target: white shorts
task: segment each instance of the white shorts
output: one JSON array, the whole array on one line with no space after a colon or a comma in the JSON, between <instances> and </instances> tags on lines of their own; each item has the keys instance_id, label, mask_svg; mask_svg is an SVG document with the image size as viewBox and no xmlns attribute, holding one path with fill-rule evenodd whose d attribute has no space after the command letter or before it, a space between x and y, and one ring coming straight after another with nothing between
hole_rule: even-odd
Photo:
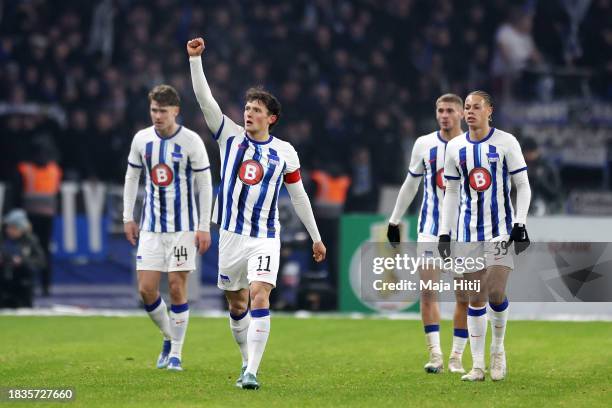
<instances>
[{"instance_id":1,"label":"white shorts","mask_svg":"<svg viewBox=\"0 0 612 408\"><path fill-rule=\"evenodd\" d=\"M465 263L463 273L469 273L476 272L495 265L504 266L514 269L513 257L511 249L506 247L506 243L509 239L509 235L502 235L485 242L473 242L469 243L457 242L453 252L454 257L459 260L463 259ZM467 262L471 259L472 261L468 267Z\"/></svg>"},{"instance_id":2,"label":"white shorts","mask_svg":"<svg viewBox=\"0 0 612 408\"><path fill-rule=\"evenodd\" d=\"M219 241L219 264L218 287L223 290L230 291L235 291L247 288L252 281L259 281L269 283L275 287L278 273L280 258L280 238L260 238L241 235L221 229Z\"/></svg>"},{"instance_id":3,"label":"white shorts","mask_svg":"<svg viewBox=\"0 0 612 408\"><path fill-rule=\"evenodd\" d=\"M417 256L430 257L439 257L438 246L439 238L436 236L424 234L419 233L417 241Z\"/></svg>"},{"instance_id":4,"label":"white shorts","mask_svg":"<svg viewBox=\"0 0 612 408\"><path fill-rule=\"evenodd\" d=\"M512 245L509 249L506 244L509 239L509 235L501 235L485 243L484 250L486 263L487 267L495 265L506 266L514 270L513 255L514 248Z\"/></svg>"},{"instance_id":5,"label":"white shorts","mask_svg":"<svg viewBox=\"0 0 612 408\"><path fill-rule=\"evenodd\" d=\"M433 235L423 234L419 233L417 243L417 257L430 258L439 258L440 256L438 247L439 243L439 237ZM442 268L441 271L452 274L453 271ZM460 274L454 273L454 275L462 275ZM437 266L436 269L440 269Z\"/></svg>"},{"instance_id":6,"label":"white shorts","mask_svg":"<svg viewBox=\"0 0 612 408\"><path fill-rule=\"evenodd\" d=\"M145 231L140 232L137 254L136 270L168 272L183 271L192 271L196 269L196 263L197 249L195 243L195 231L187 231L164 233Z\"/></svg>"}]
</instances>

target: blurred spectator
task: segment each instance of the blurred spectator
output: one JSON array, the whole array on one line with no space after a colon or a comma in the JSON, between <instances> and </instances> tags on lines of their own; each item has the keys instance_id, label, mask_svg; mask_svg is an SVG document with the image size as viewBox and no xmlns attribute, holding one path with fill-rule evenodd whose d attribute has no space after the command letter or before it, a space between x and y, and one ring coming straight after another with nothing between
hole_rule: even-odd
<instances>
[{"instance_id":1,"label":"blurred spectator","mask_svg":"<svg viewBox=\"0 0 612 408\"><path fill-rule=\"evenodd\" d=\"M530 63L538 65L543 63L543 59L535 44L532 36L533 16L531 12L519 8L515 8L510 11L508 21L500 26L495 35L495 44L496 46L492 64L492 75L498 79L502 97L510 97L512 88L515 82Z\"/></svg>"},{"instance_id":2,"label":"blurred spectator","mask_svg":"<svg viewBox=\"0 0 612 408\"><path fill-rule=\"evenodd\" d=\"M0 308L7 307L13 308L24 307L32 307L33 281L35 276L46 264L44 252L37 238L33 233L25 211L15 208L4 217L4 239L0 241Z\"/></svg>"},{"instance_id":3,"label":"blurred spectator","mask_svg":"<svg viewBox=\"0 0 612 408\"><path fill-rule=\"evenodd\" d=\"M555 213L561 209L563 194L560 174L558 169L552 161L543 156L539 147L535 140L531 138L524 138L521 143L523 152L528 169L528 174L532 195L530 209L530 213L537 215L541 215Z\"/></svg>"},{"instance_id":4,"label":"blurred spectator","mask_svg":"<svg viewBox=\"0 0 612 408\"><path fill-rule=\"evenodd\" d=\"M62 177L62 171L54 157L53 152L55 148L50 138L46 135L39 135L32 145L31 159L18 163L19 176L17 182L20 188L14 190L22 192L20 203L27 213L35 234L39 237L46 259L50 259L50 250L49 246L52 234L53 220L57 210L57 198ZM51 262L41 269L41 285L43 295L49 295L49 290L52 278Z\"/></svg>"},{"instance_id":5,"label":"blurred spectator","mask_svg":"<svg viewBox=\"0 0 612 408\"><path fill-rule=\"evenodd\" d=\"M327 264L330 265L329 271L331 274L331 281L335 285L337 281L338 239L338 230L339 220L345 204L348 190L351 184L351 180L349 176L344 173L339 165L332 163L328 163L325 168L312 171L311 177L316 186L316 190L314 202L314 211L321 236L325 237L328 250Z\"/></svg>"},{"instance_id":6,"label":"blurred spectator","mask_svg":"<svg viewBox=\"0 0 612 408\"><path fill-rule=\"evenodd\" d=\"M132 135L125 130L117 120L116 116L106 111L99 111L95 116L93 126L95 131L89 136L85 153L87 157L88 169L87 178L96 180L116 183L120 183L124 180L125 172L125 163L127 163L127 156L129 152ZM111 163L117 163L121 165L111 165Z\"/></svg>"},{"instance_id":7,"label":"blurred spectator","mask_svg":"<svg viewBox=\"0 0 612 408\"><path fill-rule=\"evenodd\" d=\"M61 138L59 147L63 154L62 166L64 171L65 179L77 180L84 177L88 174L89 162L88 151L91 147L88 140L92 131L89 125L89 119L86 111L82 109L76 109L71 112L68 129L64 133Z\"/></svg>"},{"instance_id":8,"label":"blurred spectator","mask_svg":"<svg viewBox=\"0 0 612 408\"><path fill-rule=\"evenodd\" d=\"M371 156L369 150L364 147L360 147L353 152L352 163L352 180L351 185L343 212L362 212L367 213L376 211L378 204L378 194L380 184L376 176L376 170L371 160Z\"/></svg>"},{"instance_id":9,"label":"blurred spectator","mask_svg":"<svg viewBox=\"0 0 612 408\"><path fill-rule=\"evenodd\" d=\"M93 15L93 19L90 34L90 42L87 49L88 53L100 52L106 61L110 61L113 50L113 40L114 36L113 27L113 15L114 13L112 0L102 0L95 8Z\"/></svg>"}]
</instances>

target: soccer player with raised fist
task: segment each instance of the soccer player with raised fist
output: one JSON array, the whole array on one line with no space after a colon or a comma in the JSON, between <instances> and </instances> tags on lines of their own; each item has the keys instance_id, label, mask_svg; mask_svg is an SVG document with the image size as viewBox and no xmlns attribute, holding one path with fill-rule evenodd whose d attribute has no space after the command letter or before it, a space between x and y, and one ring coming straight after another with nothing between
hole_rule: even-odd
<instances>
[{"instance_id":1,"label":"soccer player with raised fist","mask_svg":"<svg viewBox=\"0 0 612 408\"><path fill-rule=\"evenodd\" d=\"M229 304L229 320L231 331L242 355L242 369L236 385L244 389L259 389L257 374L267 342L270 331L269 295L276 285L280 256L280 227L277 202L281 183L286 187L297 215L305 226L313 242L313 257L316 262L324 261L326 254L326 249L321 239L314 217L309 199L304 189L300 173L300 163L297 153L291 144L270 134L270 130L279 122L282 107L276 97L261 88L251 88L246 92L243 117L244 125L240 126L224 115L213 97L203 71L202 56L205 46L203 38L197 38L187 42L193 88L208 127L215 141L219 144L221 161L221 183L214 208L212 219L220 229L218 287L224 291Z\"/></svg>"}]
</instances>

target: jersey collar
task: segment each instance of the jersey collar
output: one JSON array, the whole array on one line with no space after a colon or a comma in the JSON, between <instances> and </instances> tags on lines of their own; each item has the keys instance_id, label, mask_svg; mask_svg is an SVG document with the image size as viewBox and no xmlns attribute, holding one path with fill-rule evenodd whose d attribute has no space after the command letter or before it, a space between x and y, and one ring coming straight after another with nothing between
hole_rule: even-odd
<instances>
[{"instance_id":1,"label":"jersey collar","mask_svg":"<svg viewBox=\"0 0 612 408\"><path fill-rule=\"evenodd\" d=\"M436 134L438 138L442 143L446 144L449 142L447 141L441 136L439 131L437 131Z\"/></svg>"},{"instance_id":2,"label":"jersey collar","mask_svg":"<svg viewBox=\"0 0 612 408\"><path fill-rule=\"evenodd\" d=\"M470 136L469 129L466 133L466 137L467 141L473 144L478 144L487 141L493 134L495 130L495 129L493 126L490 130L490 131L486 137L480 140L474 141L470 139Z\"/></svg>"},{"instance_id":3,"label":"jersey collar","mask_svg":"<svg viewBox=\"0 0 612 408\"><path fill-rule=\"evenodd\" d=\"M268 140L264 141L258 141L254 139L251 138L245 130L245 137L251 142L260 145L264 145L270 143L273 139L274 138L273 135L269 135L269 136Z\"/></svg>"},{"instance_id":4,"label":"jersey collar","mask_svg":"<svg viewBox=\"0 0 612 408\"><path fill-rule=\"evenodd\" d=\"M168 140L174 137L181 131L182 127L182 125L179 125L179 126L175 133L170 136L165 137L160 135L154 127L155 134L157 135L157 137L163 140Z\"/></svg>"}]
</instances>

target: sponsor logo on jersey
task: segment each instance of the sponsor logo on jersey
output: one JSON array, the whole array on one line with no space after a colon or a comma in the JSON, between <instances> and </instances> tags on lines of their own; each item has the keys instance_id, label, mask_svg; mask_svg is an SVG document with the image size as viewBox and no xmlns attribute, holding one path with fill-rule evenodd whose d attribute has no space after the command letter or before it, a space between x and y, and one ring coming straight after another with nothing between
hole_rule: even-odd
<instances>
[{"instance_id":1,"label":"sponsor logo on jersey","mask_svg":"<svg viewBox=\"0 0 612 408\"><path fill-rule=\"evenodd\" d=\"M262 179L264 174L263 167L258 161L250 159L243 162L240 167L239 173L239 177L243 184L248 185L255 185L259 183Z\"/></svg>"},{"instance_id":2,"label":"sponsor logo on jersey","mask_svg":"<svg viewBox=\"0 0 612 408\"><path fill-rule=\"evenodd\" d=\"M444 170L443 167L436 172L436 183L437 187L443 190L445 190Z\"/></svg>"},{"instance_id":3,"label":"sponsor logo on jersey","mask_svg":"<svg viewBox=\"0 0 612 408\"><path fill-rule=\"evenodd\" d=\"M479 192L482 192L486 190L490 187L492 180L491 175L488 170L482 167L477 167L472 169L469 173L469 181L471 188Z\"/></svg>"},{"instance_id":4,"label":"sponsor logo on jersey","mask_svg":"<svg viewBox=\"0 0 612 408\"><path fill-rule=\"evenodd\" d=\"M170 167L163 163L159 163L152 168L151 173L151 179L156 186L162 187L166 187L172 183L173 179L173 173Z\"/></svg>"}]
</instances>

